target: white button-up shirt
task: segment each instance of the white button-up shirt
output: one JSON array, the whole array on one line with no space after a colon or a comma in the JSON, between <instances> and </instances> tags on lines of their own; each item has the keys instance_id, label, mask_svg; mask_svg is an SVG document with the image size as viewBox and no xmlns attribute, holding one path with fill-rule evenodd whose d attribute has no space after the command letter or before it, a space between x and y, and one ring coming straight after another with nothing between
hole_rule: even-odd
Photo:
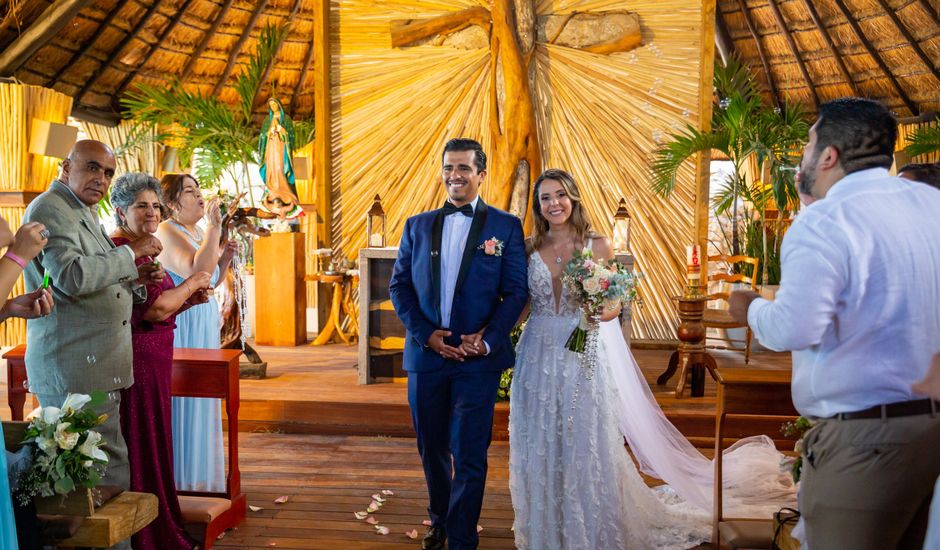
<instances>
[{"instance_id":1,"label":"white button-up shirt","mask_svg":"<svg viewBox=\"0 0 940 550\"><path fill-rule=\"evenodd\" d=\"M792 398L798 411L805 416L826 417L883 404L921 398L912 393L911 384L925 376L933 354L940 349L940 191L927 185L888 175L886 169L871 169L850 174L836 183L823 199L808 206L799 214L781 243L782 280L774 301L755 299L748 310L748 322L760 342L773 350L793 350Z\"/></svg>"},{"instance_id":2,"label":"white button-up shirt","mask_svg":"<svg viewBox=\"0 0 940 550\"><path fill-rule=\"evenodd\" d=\"M440 298L442 327L449 327L454 293L460 267L468 236L473 218L460 213L455 213L444 217L442 229L441 250L441 279ZM476 197L470 204L474 212L480 197Z\"/></svg>"}]
</instances>

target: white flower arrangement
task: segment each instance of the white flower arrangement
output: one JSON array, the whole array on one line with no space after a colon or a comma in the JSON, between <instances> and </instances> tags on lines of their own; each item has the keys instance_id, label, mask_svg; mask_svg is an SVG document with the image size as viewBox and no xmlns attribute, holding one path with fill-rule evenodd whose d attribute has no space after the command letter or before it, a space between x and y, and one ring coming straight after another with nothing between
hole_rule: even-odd
<instances>
[{"instance_id":1,"label":"white flower arrangement","mask_svg":"<svg viewBox=\"0 0 940 550\"><path fill-rule=\"evenodd\" d=\"M104 394L87 395L81 394L69 394L61 408L51 406L37 409L30 414L31 421L25 433L23 444L33 447L31 467L23 473L19 484L18 497L25 506L36 496L47 497L57 495L66 495L78 487L93 488L100 482L104 466L108 461L108 455L100 448L105 444L100 434L92 429L106 420L106 415L97 416L87 405L93 406L104 401Z\"/></svg>"}]
</instances>

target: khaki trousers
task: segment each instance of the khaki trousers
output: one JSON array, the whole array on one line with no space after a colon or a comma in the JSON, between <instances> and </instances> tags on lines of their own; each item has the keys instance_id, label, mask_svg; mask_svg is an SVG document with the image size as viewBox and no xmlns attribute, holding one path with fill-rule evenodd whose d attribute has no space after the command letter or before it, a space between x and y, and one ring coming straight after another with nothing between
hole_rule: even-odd
<instances>
[{"instance_id":1,"label":"khaki trousers","mask_svg":"<svg viewBox=\"0 0 940 550\"><path fill-rule=\"evenodd\" d=\"M934 480L940 475L940 413L933 415L851 420L825 419L808 431L804 440L804 465L799 495L800 510L805 523L807 543L812 550L846 550L923 549Z\"/></svg>"}]
</instances>

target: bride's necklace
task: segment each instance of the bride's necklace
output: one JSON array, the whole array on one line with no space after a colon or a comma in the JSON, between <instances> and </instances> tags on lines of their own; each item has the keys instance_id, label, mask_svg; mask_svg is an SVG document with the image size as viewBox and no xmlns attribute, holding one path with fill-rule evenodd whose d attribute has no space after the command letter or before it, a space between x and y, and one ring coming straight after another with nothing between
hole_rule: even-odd
<instances>
[{"instance_id":1,"label":"bride's necklace","mask_svg":"<svg viewBox=\"0 0 940 550\"><path fill-rule=\"evenodd\" d=\"M201 245L204 239L204 235L198 226L195 227L195 231L190 231L186 226L181 223L174 220L178 227L192 240L199 245Z\"/></svg>"},{"instance_id":2,"label":"bride's necklace","mask_svg":"<svg viewBox=\"0 0 940 550\"><path fill-rule=\"evenodd\" d=\"M552 245L552 250L555 255L554 264L561 265L563 260L562 255L558 251L557 244L559 243L555 242ZM573 240L568 241L572 246L573 249Z\"/></svg>"}]
</instances>

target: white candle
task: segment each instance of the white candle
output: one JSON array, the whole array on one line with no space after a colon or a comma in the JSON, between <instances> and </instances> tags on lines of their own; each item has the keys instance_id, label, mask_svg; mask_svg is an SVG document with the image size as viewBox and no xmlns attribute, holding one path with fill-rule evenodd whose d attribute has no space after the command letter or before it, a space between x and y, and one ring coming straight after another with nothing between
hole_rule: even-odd
<instances>
[{"instance_id":1,"label":"white candle","mask_svg":"<svg viewBox=\"0 0 940 550\"><path fill-rule=\"evenodd\" d=\"M370 235L370 247L383 247L383 239L381 233L374 233Z\"/></svg>"}]
</instances>

